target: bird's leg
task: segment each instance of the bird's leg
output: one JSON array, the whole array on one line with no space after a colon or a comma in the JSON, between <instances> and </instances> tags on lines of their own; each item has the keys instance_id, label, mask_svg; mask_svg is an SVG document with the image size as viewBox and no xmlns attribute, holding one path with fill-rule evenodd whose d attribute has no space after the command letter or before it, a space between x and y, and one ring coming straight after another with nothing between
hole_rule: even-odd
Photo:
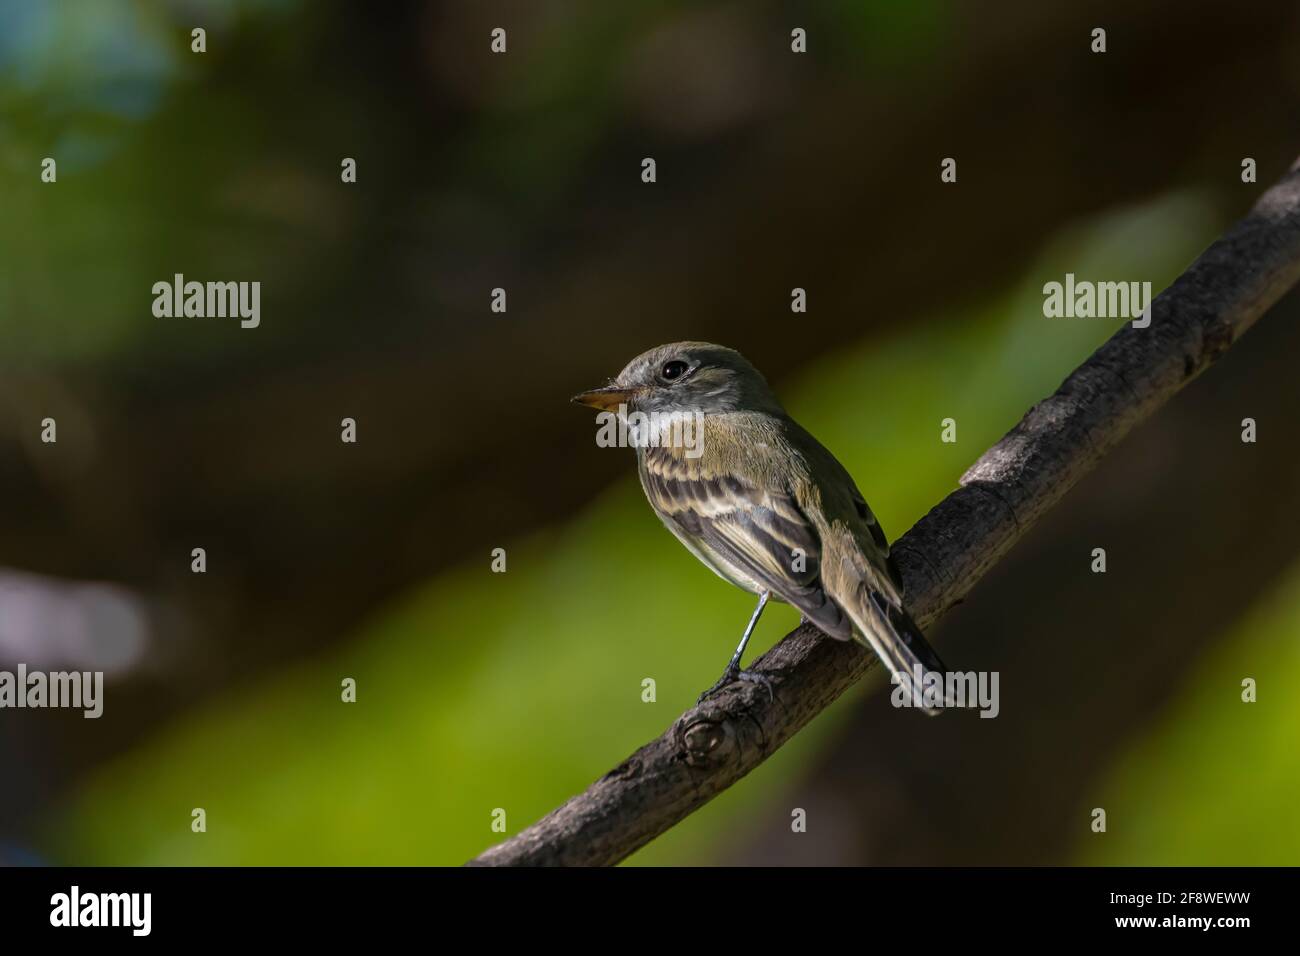
<instances>
[{"instance_id":1,"label":"bird's leg","mask_svg":"<svg viewBox=\"0 0 1300 956\"><path fill-rule=\"evenodd\" d=\"M738 680L759 683L765 686L771 699L773 695L770 679L760 674L742 671L740 667L741 658L769 597L769 593L765 591L759 593L759 600L736 650L719 680L699 697L697 704L716 693L731 682Z\"/></svg>"}]
</instances>

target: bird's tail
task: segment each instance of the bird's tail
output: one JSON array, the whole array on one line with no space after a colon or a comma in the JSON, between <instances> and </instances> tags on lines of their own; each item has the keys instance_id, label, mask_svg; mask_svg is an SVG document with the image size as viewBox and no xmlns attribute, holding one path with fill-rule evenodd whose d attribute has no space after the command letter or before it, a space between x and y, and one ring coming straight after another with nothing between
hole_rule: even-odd
<instances>
[{"instance_id":1,"label":"bird's tail","mask_svg":"<svg viewBox=\"0 0 1300 956\"><path fill-rule=\"evenodd\" d=\"M947 697L946 667L902 605L865 581L858 584L853 600L843 602L846 611L855 624L855 639L869 647L894 676L894 682L904 688L905 699L929 715L940 714L943 705L951 703ZM929 691L929 701L924 693L928 675L935 675L928 679L939 683ZM936 688L942 705L933 707Z\"/></svg>"},{"instance_id":2,"label":"bird's tail","mask_svg":"<svg viewBox=\"0 0 1300 956\"><path fill-rule=\"evenodd\" d=\"M904 608L902 602L902 590L883 542L856 535L844 525L831 525L822 532L823 558L820 570L823 586L852 622L854 639L871 649L891 673L905 695L904 702L934 715L953 703L947 692L946 667ZM940 692L936 699L936 681Z\"/></svg>"}]
</instances>

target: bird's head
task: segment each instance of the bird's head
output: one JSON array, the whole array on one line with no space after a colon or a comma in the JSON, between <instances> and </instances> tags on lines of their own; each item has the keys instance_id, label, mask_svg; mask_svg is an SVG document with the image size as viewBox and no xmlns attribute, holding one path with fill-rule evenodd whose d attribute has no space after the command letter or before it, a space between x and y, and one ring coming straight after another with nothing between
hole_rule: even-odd
<instances>
[{"instance_id":1,"label":"bird's head","mask_svg":"<svg viewBox=\"0 0 1300 956\"><path fill-rule=\"evenodd\" d=\"M652 414L690 413L715 414L736 411L764 411L778 414L783 410L762 375L739 353L732 349L704 342L680 342L654 348L636 357L607 385L575 396L571 401L610 412L625 404L628 410Z\"/></svg>"}]
</instances>

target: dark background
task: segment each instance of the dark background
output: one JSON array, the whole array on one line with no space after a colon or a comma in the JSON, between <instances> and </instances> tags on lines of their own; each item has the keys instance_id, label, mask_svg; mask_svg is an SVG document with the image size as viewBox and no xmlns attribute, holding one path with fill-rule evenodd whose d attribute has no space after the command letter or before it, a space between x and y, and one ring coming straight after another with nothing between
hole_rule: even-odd
<instances>
[{"instance_id":1,"label":"dark background","mask_svg":"<svg viewBox=\"0 0 1300 956\"><path fill-rule=\"evenodd\" d=\"M456 863L501 837L488 824L500 806L513 833L621 760L713 682L745 621L749 600L694 565L639 502L629 453L595 448L591 418L566 403L649 346L686 337L734 345L767 374L794 414L848 464L892 537L939 499L980 452L1118 326L1113 321L1044 319L1040 286L1065 276L1166 285L1300 153L1300 21L1293 3L840 2L12 3L0 15L0 667L105 669L105 716L0 710L0 858L81 863ZM644 862L847 863L1296 863L1300 836L1294 812L1300 586L1296 564L1297 300L1290 296L1206 376L1127 441L1026 538L935 635L952 664L1002 672L1000 719L924 721L888 708L880 679L840 703L763 769L637 857ZM262 323L153 317L151 285L178 272L197 280L260 280ZM758 638L771 644L793 620L773 613ZM1245 676L1261 682L1258 705L1239 701ZM790 834L791 807L808 810L808 833ZM339 442L341 418L358 420L358 444ZM940 183L939 160L957 158L958 183ZM808 289L808 314L790 314L793 287ZM959 442L939 443L942 418L958 420ZM191 808L207 809L209 832L190 833ZM1088 830L1098 805L1113 821L1105 836ZM508 30L508 54L490 53L489 32ZM357 159L358 183L340 183L341 158ZM808 30L809 53L790 52L792 28ZM58 444L39 442L44 417L58 420ZM488 569L493 547L510 554L505 576ZM358 680L358 703L338 701L345 676ZM508 290L507 314L488 310L494 287ZM1242 158L1257 160L1259 184L1241 182ZM207 29L207 53L190 52L192 27ZM1094 26L1107 29L1107 53L1089 52ZM658 183L641 182L642 157L657 159ZM190 549L202 546L209 571L190 573ZM1109 553L1105 576L1088 571L1097 546ZM58 183L39 180L45 156L58 160ZM1246 416L1259 421L1259 442L1240 442ZM657 702L641 701L643 678L657 680Z\"/></svg>"}]
</instances>

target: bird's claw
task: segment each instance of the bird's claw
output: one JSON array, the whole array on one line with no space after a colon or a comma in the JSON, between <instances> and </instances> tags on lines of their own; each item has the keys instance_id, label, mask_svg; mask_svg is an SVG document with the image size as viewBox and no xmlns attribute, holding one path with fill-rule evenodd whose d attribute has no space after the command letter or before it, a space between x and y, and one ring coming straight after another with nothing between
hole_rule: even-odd
<instances>
[{"instance_id":1,"label":"bird's claw","mask_svg":"<svg viewBox=\"0 0 1300 956\"><path fill-rule=\"evenodd\" d=\"M717 682L702 694L697 701L697 706L730 684L737 681L759 684L767 690L770 702L774 701L773 683L766 675L752 670L741 670L738 666L729 665Z\"/></svg>"}]
</instances>

